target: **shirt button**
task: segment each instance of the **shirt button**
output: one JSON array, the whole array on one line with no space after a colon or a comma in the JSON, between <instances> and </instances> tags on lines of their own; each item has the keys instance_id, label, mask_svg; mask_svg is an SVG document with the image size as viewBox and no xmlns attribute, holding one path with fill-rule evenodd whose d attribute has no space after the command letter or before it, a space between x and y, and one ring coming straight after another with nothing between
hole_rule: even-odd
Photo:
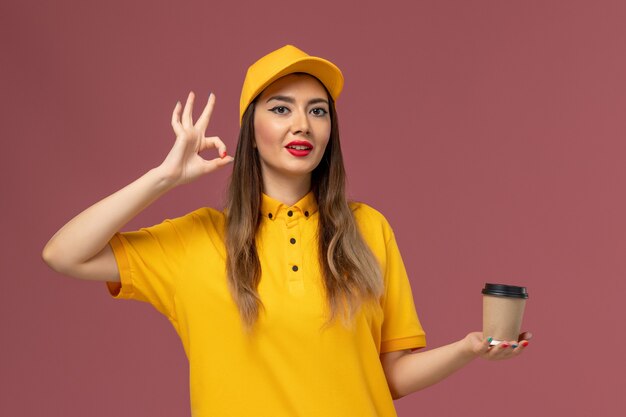
<instances>
[{"instance_id":1,"label":"shirt button","mask_svg":"<svg viewBox=\"0 0 626 417\"><path fill-rule=\"evenodd\" d=\"M290 241L291 244L295 244L296 243L296 239L295 238L291 238Z\"/></svg>"},{"instance_id":2,"label":"shirt button","mask_svg":"<svg viewBox=\"0 0 626 417\"><path fill-rule=\"evenodd\" d=\"M272 219L273 216L272 213L269 213L268 215L269 219Z\"/></svg>"},{"instance_id":3,"label":"shirt button","mask_svg":"<svg viewBox=\"0 0 626 417\"><path fill-rule=\"evenodd\" d=\"M293 271L296 272L298 271L298 266L294 265L292 268Z\"/></svg>"},{"instance_id":4,"label":"shirt button","mask_svg":"<svg viewBox=\"0 0 626 417\"><path fill-rule=\"evenodd\" d=\"M308 217L309 216L309 212L307 211L304 212L305 217Z\"/></svg>"},{"instance_id":5,"label":"shirt button","mask_svg":"<svg viewBox=\"0 0 626 417\"><path fill-rule=\"evenodd\" d=\"M290 209L290 211L288 211L287 215L290 217L294 216L293 215L293 213Z\"/></svg>"}]
</instances>

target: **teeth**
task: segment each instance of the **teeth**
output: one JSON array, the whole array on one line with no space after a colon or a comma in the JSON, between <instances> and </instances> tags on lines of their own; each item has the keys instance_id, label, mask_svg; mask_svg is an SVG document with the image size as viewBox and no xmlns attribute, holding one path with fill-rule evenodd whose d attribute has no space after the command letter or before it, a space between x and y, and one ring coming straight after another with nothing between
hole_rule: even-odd
<instances>
[{"instance_id":1,"label":"teeth","mask_svg":"<svg viewBox=\"0 0 626 417\"><path fill-rule=\"evenodd\" d=\"M289 148L299 150L306 150L310 149L309 147L300 145L296 145L292 146L289 146Z\"/></svg>"}]
</instances>

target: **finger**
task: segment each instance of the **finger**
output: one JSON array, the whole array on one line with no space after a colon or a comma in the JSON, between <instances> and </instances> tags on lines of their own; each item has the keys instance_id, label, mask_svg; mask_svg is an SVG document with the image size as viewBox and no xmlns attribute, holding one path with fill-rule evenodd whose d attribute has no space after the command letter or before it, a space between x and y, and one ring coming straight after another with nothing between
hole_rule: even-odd
<instances>
[{"instance_id":1,"label":"finger","mask_svg":"<svg viewBox=\"0 0 626 417\"><path fill-rule=\"evenodd\" d=\"M512 352L510 355L511 357L520 355L525 350L529 343L528 341L524 340L521 341L521 342L511 345Z\"/></svg>"},{"instance_id":2,"label":"finger","mask_svg":"<svg viewBox=\"0 0 626 417\"><path fill-rule=\"evenodd\" d=\"M210 93L207 103L201 115L197 121L196 126L204 135L208 126L215 103L215 95L212 93Z\"/></svg>"},{"instance_id":3,"label":"finger","mask_svg":"<svg viewBox=\"0 0 626 417\"><path fill-rule=\"evenodd\" d=\"M488 359L492 359L494 346L491 346L492 337L487 338L483 338L481 333L479 340L474 344L473 349L474 353L483 358Z\"/></svg>"},{"instance_id":4,"label":"finger","mask_svg":"<svg viewBox=\"0 0 626 417\"><path fill-rule=\"evenodd\" d=\"M204 168L204 173L208 173L225 166L233 162L234 158L230 156L227 156L223 158L215 158L211 160L205 160L203 164Z\"/></svg>"},{"instance_id":5,"label":"finger","mask_svg":"<svg viewBox=\"0 0 626 417\"><path fill-rule=\"evenodd\" d=\"M525 347L523 346L522 346L521 342L515 341L506 341L502 343L509 346L505 346L507 350L513 353L521 351L521 348ZM525 342L525 343L527 347L528 342Z\"/></svg>"},{"instance_id":6,"label":"finger","mask_svg":"<svg viewBox=\"0 0 626 417\"><path fill-rule=\"evenodd\" d=\"M183 129L180 120L180 115L182 106L179 100L177 102L172 114L171 124L176 135L177 136L179 136L183 131Z\"/></svg>"},{"instance_id":7,"label":"finger","mask_svg":"<svg viewBox=\"0 0 626 417\"><path fill-rule=\"evenodd\" d=\"M525 351L529 344L527 340L522 340L513 351L513 354L514 356L521 355L523 351Z\"/></svg>"},{"instance_id":8,"label":"finger","mask_svg":"<svg viewBox=\"0 0 626 417\"><path fill-rule=\"evenodd\" d=\"M488 337L490 338L484 338L481 343L477 346L477 353L482 354L487 353L490 349L491 348L490 344L493 339L494 338Z\"/></svg>"},{"instance_id":9,"label":"finger","mask_svg":"<svg viewBox=\"0 0 626 417\"><path fill-rule=\"evenodd\" d=\"M219 154L222 158L226 156L227 152L226 146L222 140L219 137L215 136L213 137L207 137L203 138L203 140L201 144L200 151L213 148L217 148Z\"/></svg>"},{"instance_id":10,"label":"finger","mask_svg":"<svg viewBox=\"0 0 626 417\"><path fill-rule=\"evenodd\" d=\"M192 119L192 114L193 104L195 96L193 92L194 91L191 91L188 96L183 112L182 119L182 125L187 128L193 126Z\"/></svg>"},{"instance_id":11,"label":"finger","mask_svg":"<svg viewBox=\"0 0 626 417\"><path fill-rule=\"evenodd\" d=\"M492 359L503 359L507 357L512 351L511 345L510 342L504 341L503 341L497 345L492 347L490 354Z\"/></svg>"}]
</instances>

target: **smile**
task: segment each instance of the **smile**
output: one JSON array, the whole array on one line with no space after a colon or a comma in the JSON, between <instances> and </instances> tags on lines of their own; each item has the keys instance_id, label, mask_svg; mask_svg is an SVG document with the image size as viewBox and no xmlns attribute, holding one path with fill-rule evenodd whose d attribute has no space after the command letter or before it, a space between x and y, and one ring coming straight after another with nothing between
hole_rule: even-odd
<instances>
[{"instance_id":1,"label":"smile","mask_svg":"<svg viewBox=\"0 0 626 417\"><path fill-rule=\"evenodd\" d=\"M311 150L313 149L313 145L309 142L304 140L295 140L297 141L292 141L287 144L286 147L287 148L298 150Z\"/></svg>"},{"instance_id":2,"label":"smile","mask_svg":"<svg viewBox=\"0 0 626 417\"><path fill-rule=\"evenodd\" d=\"M312 151L313 147L308 141L292 141L285 146L286 150L292 155L296 157L304 157L308 155Z\"/></svg>"}]
</instances>

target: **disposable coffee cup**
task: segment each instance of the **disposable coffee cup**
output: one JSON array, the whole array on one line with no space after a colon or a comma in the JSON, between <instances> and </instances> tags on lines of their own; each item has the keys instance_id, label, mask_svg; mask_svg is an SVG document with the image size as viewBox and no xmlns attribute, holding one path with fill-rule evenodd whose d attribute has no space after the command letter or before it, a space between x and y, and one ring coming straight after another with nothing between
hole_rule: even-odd
<instances>
[{"instance_id":1,"label":"disposable coffee cup","mask_svg":"<svg viewBox=\"0 0 626 417\"><path fill-rule=\"evenodd\" d=\"M511 285L486 283L482 291L483 297L483 332L484 336L494 338L490 345L496 345L504 341L517 341L519 336L526 302L528 295L526 288Z\"/></svg>"}]
</instances>

